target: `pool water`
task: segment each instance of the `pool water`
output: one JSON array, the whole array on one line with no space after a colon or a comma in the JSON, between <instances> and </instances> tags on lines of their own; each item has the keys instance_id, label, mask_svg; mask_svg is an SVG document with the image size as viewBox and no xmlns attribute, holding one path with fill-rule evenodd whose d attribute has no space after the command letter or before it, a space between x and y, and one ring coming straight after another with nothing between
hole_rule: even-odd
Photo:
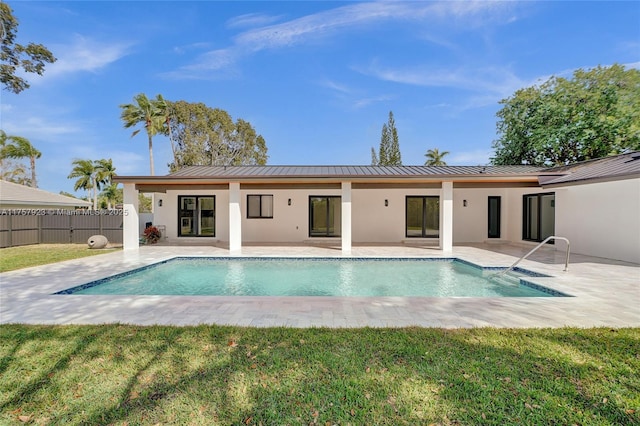
<instances>
[{"instance_id":1,"label":"pool water","mask_svg":"<svg viewBox=\"0 0 640 426\"><path fill-rule=\"evenodd\" d=\"M173 259L62 291L56 294L162 295L271 296L335 296L384 297L388 296L409 297L551 297L553 292L538 290L521 278L508 276L497 279L489 278L496 270L487 271L466 262L453 259L342 259L230 258L194 258Z\"/></svg>"}]
</instances>

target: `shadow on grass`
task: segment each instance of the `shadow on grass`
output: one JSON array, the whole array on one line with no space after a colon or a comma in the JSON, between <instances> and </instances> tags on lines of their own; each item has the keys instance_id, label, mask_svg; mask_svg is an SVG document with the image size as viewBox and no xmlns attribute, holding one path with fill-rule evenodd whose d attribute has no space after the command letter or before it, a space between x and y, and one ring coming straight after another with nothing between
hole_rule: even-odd
<instances>
[{"instance_id":1,"label":"shadow on grass","mask_svg":"<svg viewBox=\"0 0 640 426\"><path fill-rule=\"evenodd\" d=\"M474 330L404 329L264 329L210 326L188 327L141 327L114 325L91 327L34 327L13 325L0 328L2 342L0 388L0 422L15 420L15 412L27 413L35 423L130 424L327 424L516 424L632 424L638 421L640 379L631 373L640 369L637 351L640 340L640 329ZM21 372L31 369L33 374L18 387ZM37 347L41 353L30 352Z\"/></svg>"}]
</instances>

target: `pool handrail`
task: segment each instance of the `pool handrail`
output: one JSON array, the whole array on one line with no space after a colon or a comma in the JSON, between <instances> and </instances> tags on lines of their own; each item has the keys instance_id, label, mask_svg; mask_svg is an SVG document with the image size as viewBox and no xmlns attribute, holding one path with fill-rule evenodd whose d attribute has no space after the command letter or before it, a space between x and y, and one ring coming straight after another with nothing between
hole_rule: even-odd
<instances>
[{"instance_id":1,"label":"pool handrail","mask_svg":"<svg viewBox=\"0 0 640 426\"><path fill-rule=\"evenodd\" d=\"M513 270L519 263L537 250L546 243L551 240L562 240L566 242L567 246L564 272L568 271L568 267L570 254L570 243L568 239L564 237L556 236L549 236L541 242L529 252L520 258L515 262L508 268L495 274L494 276L499 276L504 275Z\"/></svg>"}]
</instances>

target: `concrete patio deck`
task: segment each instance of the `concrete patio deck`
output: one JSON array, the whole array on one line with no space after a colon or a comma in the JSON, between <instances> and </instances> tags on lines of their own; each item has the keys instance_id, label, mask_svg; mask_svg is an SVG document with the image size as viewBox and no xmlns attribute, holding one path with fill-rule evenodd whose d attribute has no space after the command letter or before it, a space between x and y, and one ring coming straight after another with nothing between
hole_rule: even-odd
<instances>
[{"instance_id":1,"label":"concrete patio deck","mask_svg":"<svg viewBox=\"0 0 640 426\"><path fill-rule=\"evenodd\" d=\"M531 281L573 296L557 298L494 298L318 297L120 296L56 295L52 293L101 278L177 256L229 256L227 249L207 246L169 246L157 245L25 269L0 274L0 323L49 324L86 324L119 323L146 325L158 324L177 325L217 324L264 327L278 326L297 327L395 327L414 326L451 328L466 327L550 327L575 326L640 327L640 265L572 254L568 272L563 272L564 252L545 247L520 264L524 268L553 276L549 278L535 278ZM393 246L353 246L352 257L455 257L484 266L508 266L532 248L528 246L498 244L455 246L452 253L445 254L434 248L407 245ZM243 246L242 256L342 257L340 250L331 246Z\"/></svg>"}]
</instances>

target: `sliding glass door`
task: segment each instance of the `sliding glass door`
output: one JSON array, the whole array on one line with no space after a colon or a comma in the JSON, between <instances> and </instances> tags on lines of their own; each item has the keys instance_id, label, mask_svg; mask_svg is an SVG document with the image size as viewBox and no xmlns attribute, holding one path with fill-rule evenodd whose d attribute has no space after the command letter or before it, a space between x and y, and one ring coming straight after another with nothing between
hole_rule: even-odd
<instances>
[{"instance_id":1,"label":"sliding glass door","mask_svg":"<svg viewBox=\"0 0 640 426\"><path fill-rule=\"evenodd\" d=\"M439 238L439 196L406 196L406 237L425 238Z\"/></svg>"},{"instance_id":2,"label":"sliding glass door","mask_svg":"<svg viewBox=\"0 0 640 426\"><path fill-rule=\"evenodd\" d=\"M309 196L309 237L339 237L341 234L341 197L337 196Z\"/></svg>"},{"instance_id":3,"label":"sliding glass door","mask_svg":"<svg viewBox=\"0 0 640 426\"><path fill-rule=\"evenodd\" d=\"M178 236L183 237L202 236L211 237L215 236L215 196L178 196Z\"/></svg>"},{"instance_id":4,"label":"sliding glass door","mask_svg":"<svg viewBox=\"0 0 640 426\"><path fill-rule=\"evenodd\" d=\"M555 231L555 193L548 193L546 194L528 194L523 196L523 240L535 241L540 242L550 236L554 235Z\"/></svg>"}]
</instances>

